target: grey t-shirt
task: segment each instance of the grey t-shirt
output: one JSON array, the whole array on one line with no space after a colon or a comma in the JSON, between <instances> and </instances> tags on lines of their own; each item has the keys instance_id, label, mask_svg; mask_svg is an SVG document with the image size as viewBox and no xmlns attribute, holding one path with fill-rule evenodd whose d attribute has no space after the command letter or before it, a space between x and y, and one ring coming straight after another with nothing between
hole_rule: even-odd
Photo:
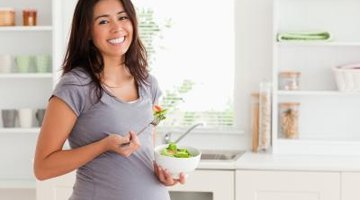
<instances>
[{"instance_id":1,"label":"grey t-shirt","mask_svg":"<svg viewBox=\"0 0 360 200\"><path fill-rule=\"evenodd\" d=\"M86 73L80 69L75 69L64 75L54 90L53 95L58 97L64 101L76 114L78 118L74 126L68 139L71 148L77 148L105 138L108 134L115 133L121 135L126 135L131 130L138 131L148 123L152 121L152 107L157 101L161 93L156 80L151 74L147 80L150 85L143 85L138 88L140 98L134 103L125 102L111 95L108 91L104 90L101 100L97 102L94 88L94 84ZM127 158L113 152L106 152L100 155L77 170L76 182L73 189L71 200L170 200L167 188L158 181L154 173L153 164L153 149L152 128L148 127L139 137L142 146Z\"/></svg>"}]
</instances>

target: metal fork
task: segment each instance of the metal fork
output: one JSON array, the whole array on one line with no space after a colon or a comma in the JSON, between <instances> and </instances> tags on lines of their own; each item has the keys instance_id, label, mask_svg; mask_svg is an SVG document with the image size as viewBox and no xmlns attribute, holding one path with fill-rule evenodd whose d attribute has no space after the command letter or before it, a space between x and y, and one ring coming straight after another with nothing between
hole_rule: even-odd
<instances>
[{"instance_id":1,"label":"metal fork","mask_svg":"<svg viewBox=\"0 0 360 200\"><path fill-rule=\"evenodd\" d=\"M154 119L139 131L137 132L137 136L141 135L151 124L154 128L155 127L159 124L161 120L157 118L154 118ZM129 144L131 143L129 142L125 143L123 143L118 146L123 147L130 145Z\"/></svg>"}]
</instances>

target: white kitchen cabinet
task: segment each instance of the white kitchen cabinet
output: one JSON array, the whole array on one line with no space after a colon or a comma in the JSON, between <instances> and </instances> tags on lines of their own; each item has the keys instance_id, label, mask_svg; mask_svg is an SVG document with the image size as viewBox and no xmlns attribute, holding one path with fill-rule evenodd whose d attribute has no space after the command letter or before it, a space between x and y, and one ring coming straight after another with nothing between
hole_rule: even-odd
<instances>
[{"instance_id":1,"label":"white kitchen cabinet","mask_svg":"<svg viewBox=\"0 0 360 200\"><path fill-rule=\"evenodd\" d=\"M72 193L74 182L75 184L75 179L76 175L75 171L58 177L43 181L37 181L36 186L36 200L68 200Z\"/></svg>"},{"instance_id":2,"label":"white kitchen cabinet","mask_svg":"<svg viewBox=\"0 0 360 200\"><path fill-rule=\"evenodd\" d=\"M234 170L197 170L197 171L190 173L185 185L177 185L173 187L169 187L170 193L172 197L172 200L181 200L185 199L190 200L234 200L235 193L234 190L234 186L235 182L234 175L235 174Z\"/></svg>"},{"instance_id":3,"label":"white kitchen cabinet","mask_svg":"<svg viewBox=\"0 0 360 200\"><path fill-rule=\"evenodd\" d=\"M16 13L16 26L0 27L0 54L7 54L12 56L12 68L10 73L0 73L0 110L5 109L14 109L29 108L33 110L33 113L39 108L45 108L49 97L57 79L57 71L61 64L62 50L62 33L58 31L61 30L61 1L55 0L14 0L10 1L0 1L0 7L10 7L15 9ZM17 128L4 128L0 119L0 145L2 149L0 156L2 159L0 167L0 188L9 189L35 189L35 180L33 176L32 166L32 162L37 136L39 132L39 125L33 114L33 123L32 128L20 128L17 120ZM32 68L27 72L20 73L16 68L15 57L21 55L32 56L43 55L45 54L51 57L48 72L36 72L36 64L33 58L32 63ZM28 8L33 8L37 10L37 26L22 26L22 10ZM27 196L27 200L33 197Z\"/></svg>"},{"instance_id":4,"label":"white kitchen cabinet","mask_svg":"<svg viewBox=\"0 0 360 200\"><path fill-rule=\"evenodd\" d=\"M342 183L341 188L341 200L359 200L360 198L360 192L359 188L360 182L360 174L358 171L357 173L353 172L343 172L341 175L341 179Z\"/></svg>"},{"instance_id":5,"label":"white kitchen cabinet","mask_svg":"<svg viewBox=\"0 0 360 200\"><path fill-rule=\"evenodd\" d=\"M172 200L182 199L193 200L234 200L235 193L234 190L234 170L197 170L197 171L190 173L185 185L180 185L180 184L168 188L172 197ZM75 172L73 172L68 174L58 177L44 181L37 181L37 200L67 200L70 196L72 192L72 188L75 181Z\"/></svg>"},{"instance_id":6,"label":"white kitchen cabinet","mask_svg":"<svg viewBox=\"0 0 360 200\"><path fill-rule=\"evenodd\" d=\"M236 200L311 200L340 200L340 173L320 172L281 171L263 171L239 170L236 173Z\"/></svg>"},{"instance_id":7,"label":"white kitchen cabinet","mask_svg":"<svg viewBox=\"0 0 360 200\"><path fill-rule=\"evenodd\" d=\"M273 112L272 135L273 153L278 154L347 155L360 155L360 123L358 123L360 94L355 92L338 92L336 82L332 71L333 67L353 63L360 63L360 14L357 10L360 6L360 1L353 0L274 0L273 19L273 99L272 104ZM300 103L298 116L299 138L295 139L286 139L280 133L279 104L283 102L295 102ZM277 33L291 32L295 31L327 31L331 33L332 37L331 41L325 41L313 42L305 41L277 42ZM295 71L300 72L300 90L280 90L278 74L283 71Z\"/></svg>"}]
</instances>

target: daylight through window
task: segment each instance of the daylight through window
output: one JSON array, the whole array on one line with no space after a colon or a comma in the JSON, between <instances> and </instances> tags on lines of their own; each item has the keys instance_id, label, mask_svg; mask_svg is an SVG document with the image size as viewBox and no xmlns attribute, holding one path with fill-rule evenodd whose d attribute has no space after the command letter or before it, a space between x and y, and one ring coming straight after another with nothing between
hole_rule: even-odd
<instances>
[{"instance_id":1,"label":"daylight through window","mask_svg":"<svg viewBox=\"0 0 360 200\"><path fill-rule=\"evenodd\" d=\"M234 0L215 1L209 0L136 0L135 3L139 17L140 33L149 53L151 72L158 80L163 93L161 105L169 109L168 118L161 126L184 127L199 122L205 122L207 128L232 128L234 124L234 107L233 103L234 89L235 48L234 29Z\"/></svg>"}]
</instances>

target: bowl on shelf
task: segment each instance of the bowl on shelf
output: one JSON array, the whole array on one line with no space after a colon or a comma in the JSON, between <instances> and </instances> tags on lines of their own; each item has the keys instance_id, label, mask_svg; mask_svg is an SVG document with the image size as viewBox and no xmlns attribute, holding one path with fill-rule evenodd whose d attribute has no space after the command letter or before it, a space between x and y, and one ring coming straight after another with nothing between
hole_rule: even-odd
<instances>
[{"instance_id":1,"label":"bowl on shelf","mask_svg":"<svg viewBox=\"0 0 360 200\"><path fill-rule=\"evenodd\" d=\"M167 143L164 145L160 145L156 147L155 147L154 151L155 157L155 162L164 169L166 169L170 172L172 177L176 179L179 178L179 174L182 172L186 173L191 172L195 170L199 164L201 155L201 151L195 148L190 146L180 145L177 146L178 149L187 149L190 153L192 156L187 158L177 157L171 157L166 155L162 155L162 151L168 147Z\"/></svg>"},{"instance_id":2,"label":"bowl on shelf","mask_svg":"<svg viewBox=\"0 0 360 200\"><path fill-rule=\"evenodd\" d=\"M338 90L344 92L360 92L360 64L355 64L351 65L347 65L334 67L333 70Z\"/></svg>"}]
</instances>

